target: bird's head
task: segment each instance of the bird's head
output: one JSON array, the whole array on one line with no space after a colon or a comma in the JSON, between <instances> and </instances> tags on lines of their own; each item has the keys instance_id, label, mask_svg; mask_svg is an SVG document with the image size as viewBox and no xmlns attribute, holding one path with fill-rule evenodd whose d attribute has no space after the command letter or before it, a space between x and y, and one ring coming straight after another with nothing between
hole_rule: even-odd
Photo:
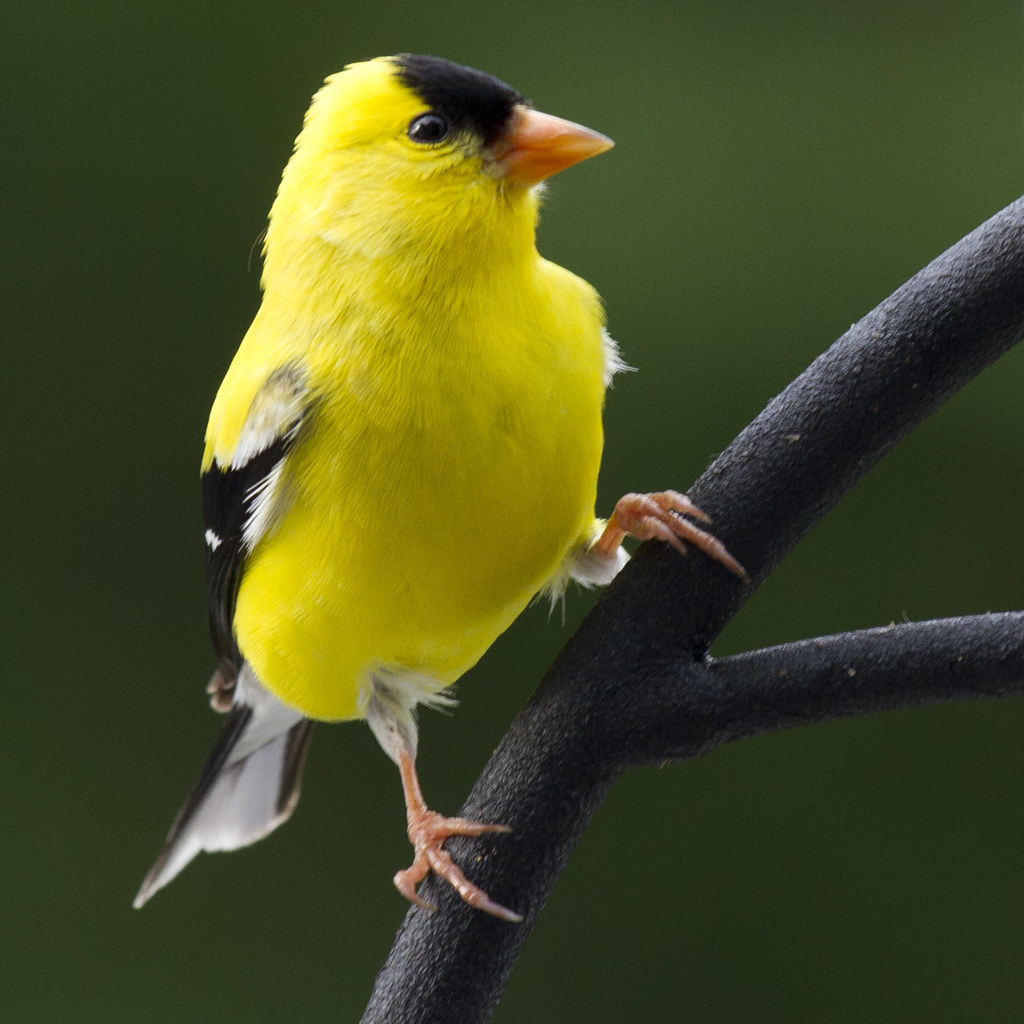
<instances>
[{"instance_id":1,"label":"bird's head","mask_svg":"<svg viewBox=\"0 0 1024 1024\"><path fill-rule=\"evenodd\" d=\"M435 57L402 55L353 64L329 79L313 101L272 210L267 254L270 259L278 236L295 231L338 247L351 257L357 253L376 259L461 250L470 258L483 257L494 245L533 247L538 187L550 175L611 147L611 140L580 125L536 111L513 88L482 72ZM274 232L284 224L291 230Z\"/></svg>"}]
</instances>

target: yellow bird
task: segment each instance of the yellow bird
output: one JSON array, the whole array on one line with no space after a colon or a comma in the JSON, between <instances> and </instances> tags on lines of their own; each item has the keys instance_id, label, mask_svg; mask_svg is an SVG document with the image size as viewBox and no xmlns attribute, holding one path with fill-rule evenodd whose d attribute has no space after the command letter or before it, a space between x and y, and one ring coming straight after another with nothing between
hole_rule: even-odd
<instances>
[{"instance_id":1,"label":"yellow bird","mask_svg":"<svg viewBox=\"0 0 1024 1024\"><path fill-rule=\"evenodd\" d=\"M469 882L441 846L447 837L503 830L502 826L443 817L426 807L416 774L416 707L447 704L447 689L474 664L540 590L558 595L570 580L606 584L627 560L619 542L627 535L697 545L738 575L742 569L718 541L681 515L704 518L683 494L626 495L607 522L595 517L604 392L621 363L594 289L572 273L541 258L534 246L538 204L546 177L611 147L609 138L534 109L514 89L484 73L434 57L405 54L351 65L329 79L313 100L271 210L266 238L262 304L219 389L209 420L202 466L210 623L219 664L209 687L213 706L228 713L219 740L134 901L139 907L201 852L251 845L287 819L296 803L313 721L365 719L401 772L414 864L394 877L397 888L416 904L418 883L432 870L450 882L470 905L510 921L520 918Z\"/></svg>"}]
</instances>

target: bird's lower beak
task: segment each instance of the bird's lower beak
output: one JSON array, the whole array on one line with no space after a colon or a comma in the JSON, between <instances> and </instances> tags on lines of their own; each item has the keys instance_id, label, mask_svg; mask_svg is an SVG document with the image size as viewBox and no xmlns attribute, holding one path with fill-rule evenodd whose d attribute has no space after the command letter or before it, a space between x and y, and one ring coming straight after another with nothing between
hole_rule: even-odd
<instances>
[{"instance_id":1,"label":"bird's lower beak","mask_svg":"<svg viewBox=\"0 0 1024 1024\"><path fill-rule=\"evenodd\" d=\"M491 147L490 173L495 177L521 184L535 184L566 168L590 157L606 151L613 146L612 140L601 134L569 121L534 110L520 103L515 109L509 126Z\"/></svg>"}]
</instances>

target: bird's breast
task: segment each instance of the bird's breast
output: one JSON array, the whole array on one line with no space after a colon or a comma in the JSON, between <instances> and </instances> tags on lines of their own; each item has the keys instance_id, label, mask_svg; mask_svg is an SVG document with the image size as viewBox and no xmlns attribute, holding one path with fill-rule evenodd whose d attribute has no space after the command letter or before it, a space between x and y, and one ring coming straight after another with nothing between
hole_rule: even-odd
<instances>
[{"instance_id":1,"label":"bird's breast","mask_svg":"<svg viewBox=\"0 0 1024 1024\"><path fill-rule=\"evenodd\" d=\"M471 667L557 569L569 549L592 522L602 440L603 354L599 323L579 324L567 335L561 323L539 332L534 318L530 330L495 323L475 340L451 334L398 338L346 364L311 368L316 399L308 429L288 459L289 510L277 530L255 550L239 595L239 638L243 651L278 696L314 717L341 718L356 715L360 682L375 665L399 665L437 678L443 687Z\"/></svg>"}]
</instances>

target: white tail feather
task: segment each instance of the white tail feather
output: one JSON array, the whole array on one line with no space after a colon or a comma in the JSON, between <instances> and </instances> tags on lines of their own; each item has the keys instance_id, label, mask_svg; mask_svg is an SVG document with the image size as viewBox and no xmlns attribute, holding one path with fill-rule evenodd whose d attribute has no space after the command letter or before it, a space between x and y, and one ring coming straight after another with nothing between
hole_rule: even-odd
<instances>
[{"instance_id":1,"label":"white tail feather","mask_svg":"<svg viewBox=\"0 0 1024 1024\"><path fill-rule=\"evenodd\" d=\"M260 685L246 664L239 678L232 707L216 745L193 790L174 823L159 857L144 881L133 904L140 908L155 892L171 881L198 853L233 850L256 842L288 819L299 797L302 769L313 723L287 708Z\"/></svg>"}]
</instances>

